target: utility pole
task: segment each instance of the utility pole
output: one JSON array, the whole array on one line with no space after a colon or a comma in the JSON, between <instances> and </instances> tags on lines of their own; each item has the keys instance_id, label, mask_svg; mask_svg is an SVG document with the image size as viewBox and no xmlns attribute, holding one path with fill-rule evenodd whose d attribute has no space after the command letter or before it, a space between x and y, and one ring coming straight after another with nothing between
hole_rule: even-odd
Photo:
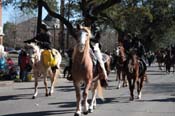
<instances>
[{"instance_id":1,"label":"utility pole","mask_svg":"<svg viewBox=\"0 0 175 116\"><path fill-rule=\"evenodd\" d=\"M68 14L67 12L68 16L67 15L68 19L67 17L68 22L70 19L70 9L71 1L69 0L68 3ZM69 46L69 32L67 28L67 36L66 43L67 47L66 47L68 50Z\"/></svg>"},{"instance_id":2,"label":"utility pole","mask_svg":"<svg viewBox=\"0 0 175 116\"><path fill-rule=\"evenodd\" d=\"M38 0L38 14L37 27L37 34L40 33L40 28L42 21L42 4L41 6L42 0Z\"/></svg>"}]
</instances>

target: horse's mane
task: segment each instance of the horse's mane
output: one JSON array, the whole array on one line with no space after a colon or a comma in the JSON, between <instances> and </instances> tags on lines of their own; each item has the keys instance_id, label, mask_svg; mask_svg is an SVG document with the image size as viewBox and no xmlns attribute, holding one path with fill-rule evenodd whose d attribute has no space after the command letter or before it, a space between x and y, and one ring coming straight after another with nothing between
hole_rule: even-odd
<instances>
[{"instance_id":1,"label":"horse's mane","mask_svg":"<svg viewBox=\"0 0 175 116\"><path fill-rule=\"evenodd\" d=\"M32 42L33 43L28 44L27 46L31 47L35 49L40 49L40 48L37 44Z\"/></svg>"},{"instance_id":2,"label":"horse's mane","mask_svg":"<svg viewBox=\"0 0 175 116\"><path fill-rule=\"evenodd\" d=\"M39 57L40 60L40 58L41 52L44 50L40 49L40 48L37 44L32 42L32 43L26 45L30 48L33 48L35 52Z\"/></svg>"}]
</instances>

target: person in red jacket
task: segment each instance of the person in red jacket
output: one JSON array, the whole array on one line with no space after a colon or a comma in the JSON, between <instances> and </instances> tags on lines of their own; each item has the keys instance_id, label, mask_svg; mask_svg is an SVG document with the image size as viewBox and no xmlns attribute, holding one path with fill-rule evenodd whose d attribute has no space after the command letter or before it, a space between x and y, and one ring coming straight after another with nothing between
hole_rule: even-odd
<instances>
[{"instance_id":1,"label":"person in red jacket","mask_svg":"<svg viewBox=\"0 0 175 116\"><path fill-rule=\"evenodd\" d=\"M27 56L27 54L23 49L19 55L18 66L19 64L20 70L20 78L23 82L24 81L27 79L28 72L28 68L30 60L29 56Z\"/></svg>"}]
</instances>

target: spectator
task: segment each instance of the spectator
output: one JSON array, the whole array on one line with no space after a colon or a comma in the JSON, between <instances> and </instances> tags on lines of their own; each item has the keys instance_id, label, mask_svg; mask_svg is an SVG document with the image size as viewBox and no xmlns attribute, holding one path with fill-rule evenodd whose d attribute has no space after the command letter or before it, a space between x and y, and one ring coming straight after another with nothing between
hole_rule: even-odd
<instances>
[{"instance_id":1,"label":"spectator","mask_svg":"<svg viewBox=\"0 0 175 116\"><path fill-rule=\"evenodd\" d=\"M20 78L23 82L24 81L27 79L28 71L29 61L30 61L29 57L28 57L26 52L23 50L21 50L21 54L20 52L18 59L18 64L20 68Z\"/></svg>"}]
</instances>

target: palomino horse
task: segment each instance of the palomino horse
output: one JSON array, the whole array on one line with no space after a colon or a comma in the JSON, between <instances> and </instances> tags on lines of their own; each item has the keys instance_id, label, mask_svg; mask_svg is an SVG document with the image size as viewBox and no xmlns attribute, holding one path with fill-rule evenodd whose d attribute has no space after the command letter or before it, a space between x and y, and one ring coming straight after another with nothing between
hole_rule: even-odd
<instances>
[{"instance_id":1,"label":"palomino horse","mask_svg":"<svg viewBox=\"0 0 175 116\"><path fill-rule=\"evenodd\" d=\"M117 80L118 80L118 84L117 88L118 90L121 86L121 81L123 81L123 87L127 86L127 83L125 78L126 76L124 68L124 65L126 61L126 57L124 49L125 48L121 45L123 44L119 42L120 45L117 47L115 56L114 60L115 58L115 63L117 71L116 81Z\"/></svg>"},{"instance_id":2,"label":"palomino horse","mask_svg":"<svg viewBox=\"0 0 175 116\"><path fill-rule=\"evenodd\" d=\"M76 94L76 98L77 102L76 101L77 107L74 116L80 116L82 112L87 115L88 112L92 112L96 105L96 97L97 91L102 94L102 88L98 80L100 79L96 78L93 79L93 64L90 53L90 43L91 33L89 28L85 27L80 27L80 28L77 33L77 43L75 47L74 46L74 50L72 58L72 71L71 69L73 83L75 87ZM88 99L88 92L91 87L92 91L92 100L89 108L89 105L87 101ZM81 98L81 83L84 82L83 97L84 98ZM83 111L82 111L81 106L82 104L83 106ZM98 96L101 97L103 96ZM82 100L82 103L81 101Z\"/></svg>"},{"instance_id":3,"label":"palomino horse","mask_svg":"<svg viewBox=\"0 0 175 116\"><path fill-rule=\"evenodd\" d=\"M134 92L136 82L137 84L137 89L138 95L138 99L141 99L141 92L143 85L144 79L147 78L146 75L146 67L141 60L139 60L138 56L137 56L135 51L133 50L131 50L127 59L127 62L125 66L126 66L127 79L128 79L130 94L130 100L134 100Z\"/></svg>"},{"instance_id":4,"label":"palomino horse","mask_svg":"<svg viewBox=\"0 0 175 116\"><path fill-rule=\"evenodd\" d=\"M35 91L33 96L33 100L38 94L38 81L39 77L43 77L44 78L44 82L46 94L44 95L48 96L51 95L54 91L54 83L59 74L59 69L55 69L52 69L51 66L48 66L44 65L43 61L43 57L44 57L42 54L43 50L40 49L39 46L38 46L34 43L29 43L31 44L27 44L28 49L27 50L28 53L30 57L30 64L32 65L34 80L35 78ZM57 64L56 64L58 68L60 67L61 62L62 58L60 54L56 49L52 49L52 51L54 55L54 56L57 60ZM48 76L49 76L51 80L51 87L49 92L48 93L47 77Z\"/></svg>"}]
</instances>

